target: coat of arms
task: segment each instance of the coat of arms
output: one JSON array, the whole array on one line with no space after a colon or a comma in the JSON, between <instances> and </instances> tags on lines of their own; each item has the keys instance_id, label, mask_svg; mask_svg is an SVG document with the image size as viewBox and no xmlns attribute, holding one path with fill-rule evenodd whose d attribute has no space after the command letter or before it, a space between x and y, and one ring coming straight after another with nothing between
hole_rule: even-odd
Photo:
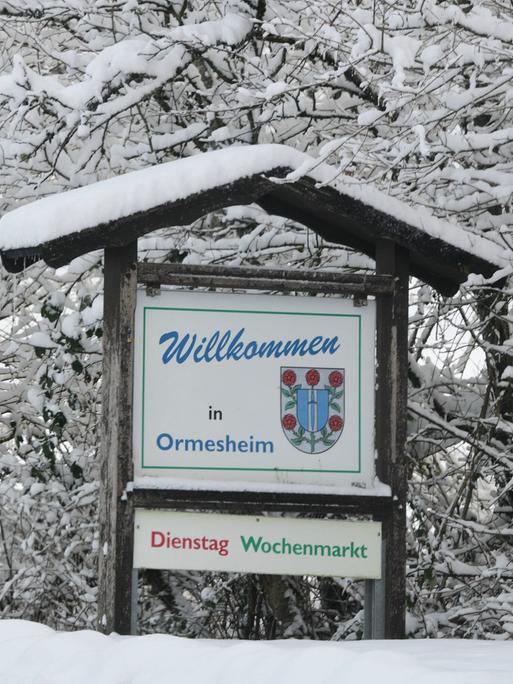
<instances>
[{"instance_id":1,"label":"coat of arms","mask_svg":"<svg viewBox=\"0 0 513 684\"><path fill-rule=\"evenodd\" d=\"M285 435L290 443L299 450L306 453L317 454L328 450L337 442L344 428L345 402L345 384L344 369L324 368L281 367L281 422Z\"/></svg>"}]
</instances>

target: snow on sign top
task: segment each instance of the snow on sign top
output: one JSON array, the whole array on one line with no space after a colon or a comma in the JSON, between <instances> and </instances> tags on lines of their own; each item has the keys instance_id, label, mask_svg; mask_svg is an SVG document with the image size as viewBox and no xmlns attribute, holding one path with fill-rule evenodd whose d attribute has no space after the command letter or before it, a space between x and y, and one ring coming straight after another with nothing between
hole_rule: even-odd
<instances>
[{"instance_id":1,"label":"snow on sign top","mask_svg":"<svg viewBox=\"0 0 513 684\"><path fill-rule=\"evenodd\" d=\"M295 169L310 158L286 146L278 145L257 145L232 147L173 161L136 171L44 198L18 208L4 215L0 221L0 250L27 248L144 211L163 204L176 201L247 177L281 167Z\"/></svg>"},{"instance_id":2,"label":"snow on sign top","mask_svg":"<svg viewBox=\"0 0 513 684\"><path fill-rule=\"evenodd\" d=\"M273 187L278 188L278 184L289 183L291 187L307 178L336 192L341 199L356 201L379 213L382 225L402 223L409 230L440 241L489 266L502 268L507 265L503 250L495 243L455 225L436 218L423 208L411 207L367 184L360 184L340 174L338 170L288 146L275 144L237 146L209 152L151 167L51 196L20 207L4 215L0 221L0 251L30 250L55 240L78 235L83 231L115 222L147 211L264 174L272 175L279 170L290 172L286 179L274 179ZM257 191L250 201L258 201ZM116 233L116 244L123 242ZM103 245L89 246L89 251Z\"/></svg>"}]
</instances>

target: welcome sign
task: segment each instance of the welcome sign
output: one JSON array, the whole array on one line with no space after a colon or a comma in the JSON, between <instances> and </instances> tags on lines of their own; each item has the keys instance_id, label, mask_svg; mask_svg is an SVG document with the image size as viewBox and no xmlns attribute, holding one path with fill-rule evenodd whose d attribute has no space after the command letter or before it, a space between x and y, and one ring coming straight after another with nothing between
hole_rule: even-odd
<instances>
[{"instance_id":1,"label":"welcome sign","mask_svg":"<svg viewBox=\"0 0 513 684\"><path fill-rule=\"evenodd\" d=\"M299 296L241 295L163 291L156 298L139 291L136 312L134 408L134 448L136 476L280 483L371 486L373 475L374 366L375 308L373 300L363 307L356 307L351 300Z\"/></svg>"},{"instance_id":2,"label":"welcome sign","mask_svg":"<svg viewBox=\"0 0 513 684\"><path fill-rule=\"evenodd\" d=\"M135 510L134 567L162 569L178 569L331 576L375 579L381 577L381 523L368 521L354 522L273 517L191 513L143 510Z\"/></svg>"}]
</instances>

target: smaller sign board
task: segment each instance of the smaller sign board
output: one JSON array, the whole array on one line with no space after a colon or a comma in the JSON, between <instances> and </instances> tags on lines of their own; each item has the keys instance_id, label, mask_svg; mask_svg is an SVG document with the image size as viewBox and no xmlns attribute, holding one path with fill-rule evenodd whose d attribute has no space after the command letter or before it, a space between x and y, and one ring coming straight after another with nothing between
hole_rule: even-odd
<instances>
[{"instance_id":1,"label":"smaller sign board","mask_svg":"<svg viewBox=\"0 0 513 684\"><path fill-rule=\"evenodd\" d=\"M347 521L198 513L146 510L135 510L134 566L147 568L246 572L272 574L335 576L374 579L381 578L381 523L371 521Z\"/></svg>"}]
</instances>

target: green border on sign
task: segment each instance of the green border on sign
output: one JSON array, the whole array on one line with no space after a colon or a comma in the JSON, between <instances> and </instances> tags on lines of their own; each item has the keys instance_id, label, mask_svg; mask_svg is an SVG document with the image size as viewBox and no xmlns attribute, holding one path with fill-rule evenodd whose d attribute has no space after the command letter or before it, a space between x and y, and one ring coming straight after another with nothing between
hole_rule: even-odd
<instances>
[{"instance_id":1,"label":"green border on sign","mask_svg":"<svg viewBox=\"0 0 513 684\"><path fill-rule=\"evenodd\" d=\"M240 471L326 473L357 474L361 473L361 460L362 422L361 415L362 401L361 382L362 378L361 357L361 343L362 329L361 314L340 314L315 312L311 313L283 311L240 310L185 307L145 307L143 311L143 340L142 395L141 424L141 469L209 471ZM144 464L145 391L146 363L146 317L147 311L183 311L229 313L271 315L314 316L321 316L358 319L358 470L345 470L293 468L276 468L228 467L202 466L150 466Z\"/></svg>"}]
</instances>

